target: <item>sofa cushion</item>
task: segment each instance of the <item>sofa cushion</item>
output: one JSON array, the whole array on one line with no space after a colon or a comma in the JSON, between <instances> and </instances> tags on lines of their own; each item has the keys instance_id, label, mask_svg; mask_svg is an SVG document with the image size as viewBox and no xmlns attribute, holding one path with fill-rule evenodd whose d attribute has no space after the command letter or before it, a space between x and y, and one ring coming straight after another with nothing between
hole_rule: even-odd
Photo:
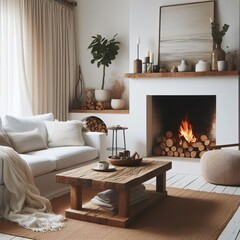
<instances>
[{"instance_id":1,"label":"sofa cushion","mask_svg":"<svg viewBox=\"0 0 240 240\"><path fill-rule=\"evenodd\" d=\"M54 117L52 113L47 113L49 114L44 114L40 115L25 117L18 117L7 115L3 118L3 128L8 132L22 132L31 131L37 128L44 138L47 143L47 131L45 126L44 121L53 121L54 119Z\"/></svg>"},{"instance_id":2,"label":"sofa cushion","mask_svg":"<svg viewBox=\"0 0 240 240\"><path fill-rule=\"evenodd\" d=\"M48 146L51 147L72 146L83 146L84 144L84 140L82 134L82 126L83 126L82 122L73 120L74 121L59 122L61 121L44 121L48 134Z\"/></svg>"},{"instance_id":3,"label":"sofa cushion","mask_svg":"<svg viewBox=\"0 0 240 240\"><path fill-rule=\"evenodd\" d=\"M46 157L29 155L27 154L18 154L22 157L21 158L25 160L31 169L34 177L42 175L46 173L48 173L55 170L56 168L56 162Z\"/></svg>"},{"instance_id":4,"label":"sofa cushion","mask_svg":"<svg viewBox=\"0 0 240 240\"><path fill-rule=\"evenodd\" d=\"M8 132L8 135L10 139L14 149L19 153L25 153L31 151L43 149L47 149L47 145L43 137L39 132L37 128L33 130L25 132Z\"/></svg>"},{"instance_id":5,"label":"sofa cushion","mask_svg":"<svg viewBox=\"0 0 240 240\"><path fill-rule=\"evenodd\" d=\"M50 159L56 163L56 170L58 170L73 166L82 163L92 160L98 157L98 154L97 149L87 146L67 146L63 147L49 148L48 149L37 151L29 152L28 155L36 156Z\"/></svg>"},{"instance_id":6,"label":"sofa cushion","mask_svg":"<svg viewBox=\"0 0 240 240\"><path fill-rule=\"evenodd\" d=\"M11 141L8 136L7 134L3 133L0 131L0 144L1 146L5 146L13 148Z\"/></svg>"}]
</instances>

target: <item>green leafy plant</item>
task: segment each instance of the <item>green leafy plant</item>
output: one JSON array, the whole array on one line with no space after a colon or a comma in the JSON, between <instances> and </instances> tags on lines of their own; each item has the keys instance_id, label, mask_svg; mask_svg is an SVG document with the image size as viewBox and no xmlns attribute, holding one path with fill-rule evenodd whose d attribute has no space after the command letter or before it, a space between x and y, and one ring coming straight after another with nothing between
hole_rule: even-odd
<instances>
[{"instance_id":1,"label":"green leafy plant","mask_svg":"<svg viewBox=\"0 0 240 240\"><path fill-rule=\"evenodd\" d=\"M105 38L98 34L96 35L98 36L92 36L93 40L92 41L88 47L88 49L91 49L91 53L93 58L90 63L94 64L96 61L98 69L101 65L103 66L103 70L102 83L101 89L104 89L105 79L105 68L109 66L116 57L118 53L119 47L120 42L115 40L115 38L117 34L114 35L112 39L109 40Z\"/></svg>"},{"instance_id":2,"label":"green leafy plant","mask_svg":"<svg viewBox=\"0 0 240 240\"><path fill-rule=\"evenodd\" d=\"M229 26L228 24L224 24L221 30L218 28L220 27L218 23L214 22L211 22L211 26L213 41L218 44L221 44L223 36L225 35L228 30Z\"/></svg>"}]
</instances>

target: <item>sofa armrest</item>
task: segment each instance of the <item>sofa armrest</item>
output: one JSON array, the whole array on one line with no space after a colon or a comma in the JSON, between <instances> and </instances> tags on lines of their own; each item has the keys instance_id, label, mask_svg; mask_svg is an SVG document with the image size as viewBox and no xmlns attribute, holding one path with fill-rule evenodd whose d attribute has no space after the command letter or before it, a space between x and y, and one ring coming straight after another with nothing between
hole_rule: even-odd
<instances>
[{"instance_id":1,"label":"sofa armrest","mask_svg":"<svg viewBox=\"0 0 240 240\"><path fill-rule=\"evenodd\" d=\"M98 151L99 156L99 160L106 160L107 156L106 145L106 135L105 133L95 132L83 132L83 137L87 146L90 146L96 148Z\"/></svg>"}]
</instances>

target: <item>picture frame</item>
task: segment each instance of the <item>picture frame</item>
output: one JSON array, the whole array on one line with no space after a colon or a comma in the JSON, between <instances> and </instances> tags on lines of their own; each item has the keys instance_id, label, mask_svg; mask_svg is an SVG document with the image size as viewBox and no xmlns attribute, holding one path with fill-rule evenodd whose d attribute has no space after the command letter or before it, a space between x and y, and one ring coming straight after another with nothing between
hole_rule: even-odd
<instances>
[{"instance_id":1,"label":"picture frame","mask_svg":"<svg viewBox=\"0 0 240 240\"><path fill-rule=\"evenodd\" d=\"M212 0L210 1L198 2L170 5L161 6L159 14L159 25L158 58L158 65L162 68L169 70L174 66L179 66L182 60L186 60L192 67L200 60L204 60L211 63L211 52L213 47L213 43L211 33L211 20L214 20L214 14L215 2Z\"/></svg>"}]
</instances>

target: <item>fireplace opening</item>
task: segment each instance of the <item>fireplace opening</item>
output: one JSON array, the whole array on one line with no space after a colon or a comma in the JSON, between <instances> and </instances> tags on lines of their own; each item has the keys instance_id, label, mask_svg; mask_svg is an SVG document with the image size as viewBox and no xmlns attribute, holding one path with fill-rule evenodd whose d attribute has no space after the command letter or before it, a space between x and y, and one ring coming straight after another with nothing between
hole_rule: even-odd
<instances>
[{"instance_id":1,"label":"fireplace opening","mask_svg":"<svg viewBox=\"0 0 240 240\"><path fill-rule=\"evenodd\" d=\"M208 147L216 144L216 96L205 96L148 96L148 108L151 107L151 124L148 124L149 127L147 131L151 131L152 154L156 156L182 157L193 158L199 158L208 148Z\"/></svg>"}]
</instances>

